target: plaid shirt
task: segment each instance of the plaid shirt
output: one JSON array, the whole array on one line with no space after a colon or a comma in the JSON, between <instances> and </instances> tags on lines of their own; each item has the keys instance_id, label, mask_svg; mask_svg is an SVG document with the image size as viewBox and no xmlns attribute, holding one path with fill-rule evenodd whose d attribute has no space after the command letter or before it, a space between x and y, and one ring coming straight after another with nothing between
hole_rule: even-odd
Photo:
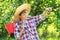
<instances>
[{"instance_id":1,"label":"plaid shirt","mask_svg":"<svg viewBox=\"0 0 60 40\"><path fill-rule=\"evenodd\" d=\"M29 18L28 17L24 23L22 22L21 21L16 23L14 33L15 38L18 38L20 40L39 40L39 37L37 32L36 27L39 23L41 21L45 19L44 17L43 19L41 15L37 15L39 16L33 16ZM26 26L24 31L21 37L19 34L20 32L22 28L22 26L21 28L22 24L24 24Z\"/></svg>"}]
</instances>

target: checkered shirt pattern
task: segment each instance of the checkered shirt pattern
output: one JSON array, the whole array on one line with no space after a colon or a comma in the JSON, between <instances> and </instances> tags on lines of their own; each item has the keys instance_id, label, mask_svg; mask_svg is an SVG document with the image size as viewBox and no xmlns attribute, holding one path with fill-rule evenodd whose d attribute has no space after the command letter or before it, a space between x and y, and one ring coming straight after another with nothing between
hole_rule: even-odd
<instances>
[{"instance_id":1,"label":"checkered shirt pattern","mask_svg":"<svg viewBox=\"0 0 60 40\"><path fill-rule=\"evenodd\" d=\"M40 21L44 20L46 19L41 17L43 16L39 15L37 16L33 16L29 18L27 18L24 24L26 26L22 35L22 36L19 35L22 29L22 27L21 27L23 23L24 22L20 22L22 21L16 23L14 31L14 35L16 39L17 38L19 40L40 40L37 32L36 28Z\"/></svg>"}]
</instances>

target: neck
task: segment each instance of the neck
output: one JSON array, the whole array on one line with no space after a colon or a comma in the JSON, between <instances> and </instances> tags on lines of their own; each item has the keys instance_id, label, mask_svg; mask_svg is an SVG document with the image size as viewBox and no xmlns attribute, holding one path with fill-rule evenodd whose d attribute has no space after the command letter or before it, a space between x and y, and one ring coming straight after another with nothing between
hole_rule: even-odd
<instances>
[{"instance_id":1,"label":"neck","mask_svg":"<svg viewBox=\"0 0 60 40\"><path fill-rule=\"evenodd\" d=\"M25 20L20 20L23 22L25 22Z\"/></svg>"},{"instance_id":2,"label":"neck","mask_svg":"<svg viewBox=\"0 0 60 40\"><path fill-rule=\"evenodd\" d=\"M27 20L20 19L20 21L25 22Z\"/></svg>"}]
</instances>

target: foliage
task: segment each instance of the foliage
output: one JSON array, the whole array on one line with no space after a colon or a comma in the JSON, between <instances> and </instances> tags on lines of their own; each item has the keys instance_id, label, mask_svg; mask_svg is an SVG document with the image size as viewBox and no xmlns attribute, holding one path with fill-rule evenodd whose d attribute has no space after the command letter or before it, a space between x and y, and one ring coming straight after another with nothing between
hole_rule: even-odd
<instances>
[{"instance_id":1,"label":"foliage","mask_svg":"<svg viewBox=\"0 0 60 40\"><path fill-rule=\"evenodd\" d=\"M52 7L53 9L53 11L49 14L47 16L46 20L45 20L41 22L40 23L37 28L37 30L41 40L59 40L60 36L60 0L0 0L0 39L3 40L9 40L7 39L12 40L14 40L14 37L13 36L8 34L5 28L5 24L7 24L14 21L13 18L14 13L17 7L24 3L29 3L31 6L31 10L30 14L31 16L35 16L41 14L44 10L44 9L48 7ZM13 37L13 38L12 39L12 37Z\"/></svg>"}]
</instances>

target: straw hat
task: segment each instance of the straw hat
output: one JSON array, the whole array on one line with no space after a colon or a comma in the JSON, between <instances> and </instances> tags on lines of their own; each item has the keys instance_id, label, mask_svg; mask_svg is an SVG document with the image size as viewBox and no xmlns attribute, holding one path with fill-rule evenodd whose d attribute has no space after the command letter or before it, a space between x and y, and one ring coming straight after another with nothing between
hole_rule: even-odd
<instances>
[{"instance_id":1,"label":"straw hat","mask_svg":"<svg viewBox=\"0 0 60 40\"><path fill-rule=\"evenodd\" d=\"M15 14L14 15L14 19L15 21L19 21L19 14L25 9L26 9L28 14L29 14L29 13L31 9L31 8L30 4L24 3L26 4L23 4L17 8Z\"/></svg>"}]
</instances>

